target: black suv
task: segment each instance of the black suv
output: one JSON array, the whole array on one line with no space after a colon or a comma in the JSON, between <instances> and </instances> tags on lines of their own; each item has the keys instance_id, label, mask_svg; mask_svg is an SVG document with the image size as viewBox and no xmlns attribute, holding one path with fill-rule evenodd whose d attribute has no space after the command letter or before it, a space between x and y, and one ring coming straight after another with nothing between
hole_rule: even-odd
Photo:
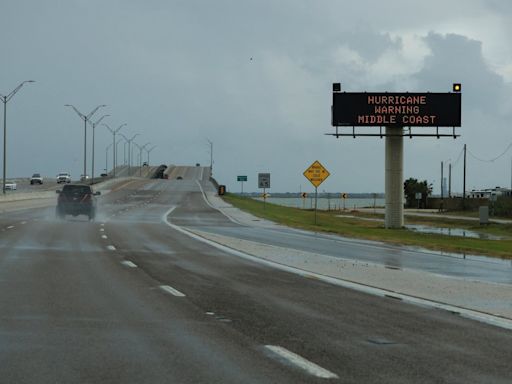
<instances>
[{"instance_id":1,"label":"black suv","mask_svg":"<svg viewBox=\"0 0 512 384\"><path fill-rule=\"evenodd\" d=\"M96 210L96 200L95 196L100 195L100 192L93 192L92 188L88 185L74 184L69 184L64 186L62 190L55 191L59 194L56 210L56 216L59 218L64 218L68 214L75 216L82 214L88 216L90 221L95 218Z\"/></svg>"}]
</instances>

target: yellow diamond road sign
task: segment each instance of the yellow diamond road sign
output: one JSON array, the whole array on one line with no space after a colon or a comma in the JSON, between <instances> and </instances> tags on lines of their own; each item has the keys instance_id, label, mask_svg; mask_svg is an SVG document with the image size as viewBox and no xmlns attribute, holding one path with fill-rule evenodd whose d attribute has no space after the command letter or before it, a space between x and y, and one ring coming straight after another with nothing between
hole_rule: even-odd
<instances>
[{"instance_id":1,"label":"yellow diamond road sign","mask_svg":"<svg viewBox=\"0 0 512 384\"><path fill-rule=\"evenodd\" d=\"M303 174L315 187L318 187L330 174L323 166L319 161L315 161Z\"/></svg>"}]
</instances>

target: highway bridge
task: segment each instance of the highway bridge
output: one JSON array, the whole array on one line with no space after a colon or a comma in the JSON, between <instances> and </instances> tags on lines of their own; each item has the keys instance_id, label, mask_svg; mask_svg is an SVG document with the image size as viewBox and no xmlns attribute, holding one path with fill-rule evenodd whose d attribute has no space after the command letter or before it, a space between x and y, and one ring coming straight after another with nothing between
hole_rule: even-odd
<instances>
[{"instance_id":1,"label":"highway bridge","mask_svg":"<svg viewBox=\"0 0 512 384\"><path fill-rule=\"evenodd\" d=\"M512 280L510 264L471 260L287 229L236 211L216 197L207 167L169 166L167 180L149 178L149 174L129 176L119 171L119 177L96 185L101 192L96 222L80 217L56 220L54 197L0 203L0 383L366 383L511 383L512 341L510 295ZM493 296L501 313L487 306ZM431 288L447 300L424 293ZM460 304L463 293L473 299ZM474 295L464 292L465 286L476 290Z\"/></svg>"}]
</instances>

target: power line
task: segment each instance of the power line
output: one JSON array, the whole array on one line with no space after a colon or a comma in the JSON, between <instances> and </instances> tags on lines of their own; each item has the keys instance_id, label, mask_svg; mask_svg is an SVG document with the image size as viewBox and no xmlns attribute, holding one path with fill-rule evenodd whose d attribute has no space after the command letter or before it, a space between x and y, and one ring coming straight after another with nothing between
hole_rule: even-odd
<instances>
[{"instance_id":1,"label":"power line","mask_svg":"<svg viewBox=\"0 0 512 384\"><path fill-rule=\"evenodd\" d=\"M512 143L510 143L502 153L494 158L490 159L483 159L475 155L469 150L468 151L469 154L476 160L482 162L491 163L499 159L505 155L512 147Z\"/></svg>"}]
</instances>

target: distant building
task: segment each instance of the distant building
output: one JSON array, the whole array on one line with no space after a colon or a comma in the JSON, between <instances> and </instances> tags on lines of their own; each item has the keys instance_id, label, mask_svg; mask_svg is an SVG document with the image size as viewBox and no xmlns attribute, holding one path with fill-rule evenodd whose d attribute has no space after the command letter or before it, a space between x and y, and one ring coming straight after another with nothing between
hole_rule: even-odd
<instances>
[{"instance_id":1,"label":"distant building","mask_svg":"<svg viewBox=\"0 0 512 384\"><path fill-rule=\"evenodd\" d=\"M512 196L512 190L510 189L504 188L497 186L498 187L478 190L472 190L465 195L470 198L484 198L491 199L491 200L495 199L499 196Z\"/></svg>"}]
</instances>

